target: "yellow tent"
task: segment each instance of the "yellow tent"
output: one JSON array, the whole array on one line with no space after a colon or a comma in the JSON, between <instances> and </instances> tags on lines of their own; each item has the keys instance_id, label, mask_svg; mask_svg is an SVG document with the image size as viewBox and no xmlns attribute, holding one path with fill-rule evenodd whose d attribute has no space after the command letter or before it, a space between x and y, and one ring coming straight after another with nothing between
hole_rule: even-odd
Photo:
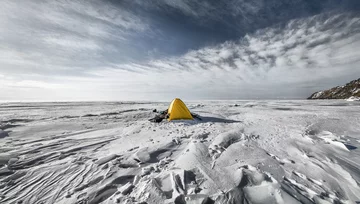
<instances>
[{"instance_id":1,"label":"yellow tent","mask_svg":"<svg viewBox=\"0 0 360 204\"><path fill-rule=\"evenodd\" d=\"M189 120L193 120L193 118L189 110L181 99L177 98L175 98L171 103L168 109L169 118L168 119L169 121L174 120L183 120L181 119Z\"/></svg>"}]
</instances>

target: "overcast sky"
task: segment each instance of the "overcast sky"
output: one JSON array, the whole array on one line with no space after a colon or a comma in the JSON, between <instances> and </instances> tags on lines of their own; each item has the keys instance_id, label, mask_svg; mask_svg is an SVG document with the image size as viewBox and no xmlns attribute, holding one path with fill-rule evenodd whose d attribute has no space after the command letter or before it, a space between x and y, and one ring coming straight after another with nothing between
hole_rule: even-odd
<instances>
[{"instance_id":1,"label":"overcast sky","mask_svg":"<svg viewBox=\"0 0 360 204\"><path fill-rule=\"evenodd\" d=\"M188 100L207 99L247 99L306 98L315 91L330 88L360 77L360 0L230 0L224 1L210 0L23 0L0 0L0 100L170 100L177 96Z\"/></svg>"}]
</instances>

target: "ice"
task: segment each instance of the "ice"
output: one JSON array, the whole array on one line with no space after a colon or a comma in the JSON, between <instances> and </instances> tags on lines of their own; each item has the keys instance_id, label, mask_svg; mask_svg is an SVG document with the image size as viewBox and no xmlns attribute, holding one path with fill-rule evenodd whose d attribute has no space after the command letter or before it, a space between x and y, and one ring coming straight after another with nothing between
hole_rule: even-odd
<instances>
[{"instance_id":1,"label":"ice","mask_svg":"<svg viewBox=\"0 0 360 204\"><path fill-rule=\"evenodd\" d=\"M185 101L191 111L201 116L203 120L152 123L147 120L155 116L154 109L161 110L166 109L168 102L145 103L96 102L70 103L11 103L1 104L0 115L0 203L140 203L145 202L149 204L170 203L198 204L203 203L353 203L360 200L360 124L360 103L342 100L300 101Z\"/></svg>"},{"instance_id":2,"label":"ice","mask_svg":"<svg viewBox=\"0 0 360 204\"><path fill-rule=\"evenodd\" d=\"M0 129L0 138L4 138L8 136L8 133Z\"/></svg>"}]
</instances>

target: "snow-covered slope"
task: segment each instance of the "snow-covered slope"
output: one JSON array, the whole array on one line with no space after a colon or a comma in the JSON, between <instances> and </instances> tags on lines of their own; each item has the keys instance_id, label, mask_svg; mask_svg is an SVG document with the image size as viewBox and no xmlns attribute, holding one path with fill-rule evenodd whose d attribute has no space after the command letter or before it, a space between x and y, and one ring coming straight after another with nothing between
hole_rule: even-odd
<instances>
[{"instance_id":1,"label":"snow-covered slope","mask_svg":"<svg viewBox=\"0 0 360 204\"><path fill-rule=\"evenodd\" d=\"M0 128L6 132L6 136L0 138L0 203L146 203L150 204L169 203L319 203L353 203L360 200L360 104L343 101L334 100L330 101L220 101L186 102L191 111L202 116L202 121L184 121L151 123L147 120L154 116L152 109L167 109L168 103L10 103L0 105Z\"/></svg>"},{"instance_id":2,"label":"snow-covered slope","mask_svg":"<svg viewBox=\"0 0 360 204\"><path fill-rule=\"evenodd\" d=\"M316 92L311 95L308 99L346 99L350 101L353 101L360 100L360 78L352 81L343 86L339 86L332 88L328 90Z\"/></svg>"}]
</instances>

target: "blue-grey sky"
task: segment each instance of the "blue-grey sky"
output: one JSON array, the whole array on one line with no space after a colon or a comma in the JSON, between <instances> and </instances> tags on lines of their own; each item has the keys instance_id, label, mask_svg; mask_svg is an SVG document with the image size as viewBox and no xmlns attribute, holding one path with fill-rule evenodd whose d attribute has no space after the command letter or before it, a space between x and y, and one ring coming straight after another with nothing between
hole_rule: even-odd
<instances>
[{"instance_id":1,"label":"blue-grey sky","mask_svg":"<svg viewBox=\"0 0 360 204\"><path fill-rule=\"evenodd\" d=\"M0 100L170 100L175 97L190 99L250 99L305 98L315 91L342 84L360 77L360 0L229 0L225 1L211 0L16 0L1 0L0 5Z\"/></svg>"}]
</instances>

